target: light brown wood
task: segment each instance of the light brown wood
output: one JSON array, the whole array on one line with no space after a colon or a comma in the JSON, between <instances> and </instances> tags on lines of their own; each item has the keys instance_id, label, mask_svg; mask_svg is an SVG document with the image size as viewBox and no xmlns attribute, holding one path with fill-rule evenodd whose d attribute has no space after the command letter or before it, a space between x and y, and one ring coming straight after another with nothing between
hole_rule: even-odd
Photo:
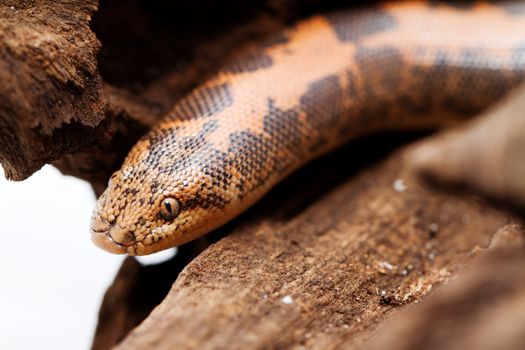
<instances>
[{"instance_id":1,"label":"light brown wood","mask_svg":"<svg viewBox=\"0 0 525 350\"><path fill-rule=\"evenodd\" d=\"M75 151L93 142L106 116L107 102L103 93L96 56L101 45L89 27L89 22L97 7L97 1L71 1L49 6L47 1L17 1L7 0L0 3L0 161L8 178L22 181L45 164L57 159L64 153Z\"/></svg>"},{"instance_id":2,"label":"light brown wood","mask_svg":"<svg viewBox=\"0 0 525 350\"><path fill-rule=\"evenodd\" d=\"M515 211L521 215L525 215L525 142L525 84L496 106L474 120L461 127L438 135L429 140L425 140L420 147L416 149L412 157L411 164L423 177L432 182L451 187L459 188L478 193Z\"/></svg>"},{"instance_id":3,"label":"light brown wood","mask_svg":"<svg viewBox=\"0 0 525 350\"><path fill-rule=\"evenodd\" d=\"M120 345L119 349L224 349L267 349L297 348L318 349L356 348L373 335L377 327L393 312L424 299L439 285L447 281L479 254L483 254L493 235L508 222L508 218L472 198L457 198L446 194L430 192L420 187L411 173L406 170L406 150L400 151L372 166L365 167L360 156L365 148L367 156L380 153L377 148L389 149L393 144L380 137L353 144L341 151L302 170L280 186L265 200L223 232L229 234L209 247L182 270L165 299ZM119 320L115 319L99 329L99 334L111 333L123 326ZM174 279L173 266L166 266L167 279ZM105 299L118 300L118 295L109 292ZM349 164L349 158L358 166L345 168L340 164ZM120 304L120 308L129 310L130 305Z\"/></svg>"}]
</instances>

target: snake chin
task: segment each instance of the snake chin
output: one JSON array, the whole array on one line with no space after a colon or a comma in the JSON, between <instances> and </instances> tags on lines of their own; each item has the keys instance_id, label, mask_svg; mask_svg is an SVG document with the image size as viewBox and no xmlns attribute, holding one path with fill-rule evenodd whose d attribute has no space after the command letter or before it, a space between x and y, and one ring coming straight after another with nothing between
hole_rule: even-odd
<instances>
[{"instance_id":1,"label":"snake chin","mask_svg":"<svg viewBox=\"0 0 525 350\"><path fill-rule=\"evenodd\" d=\"M111 253L116 254L123 254L128 253L128 246L125 245L114 240L111 234L113 227L106 221L98 217L93 217L91 224L91 239L94 244L100 248Z\"/></svg>"},{"instance_id":2,"label":"snake chin","mask_svg":"<svg viewBox=\"0 0 525 350\"><path fill-rule=\"evenodd\" d=\"M153 241L154 232L144 241L137 241L134 233L122 228L117 224L111 224L98 216L93 216L91 224L91 240L96 246L110 253L117 254L126 254L134 256L147 255L152 254L161 250L169 248L173 246L167 240Z\"/></svg>"}]
</instances>

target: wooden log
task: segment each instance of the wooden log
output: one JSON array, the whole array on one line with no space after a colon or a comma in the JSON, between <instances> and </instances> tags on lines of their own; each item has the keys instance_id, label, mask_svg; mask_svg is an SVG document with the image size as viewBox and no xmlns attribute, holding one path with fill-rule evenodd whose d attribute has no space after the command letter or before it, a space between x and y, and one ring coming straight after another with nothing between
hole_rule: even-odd
<instances>
[{"instance_id":1,"label":"wooden log","mask_svg":"<svg viewBox=\"0 0 525 350\"><path fill-rule=\"evenodd\" d=\"M93 349L106 349L123 340L130 330L144 320L154 307L160 303L169 290L174 280L184 266L190 262L193 258L205 248L204 241L195 241L183 247L179 251L176 257L163 264L148 266L141 266L134 258L126 258L114 282L107 292L100 311L96 337L93 343Z\"/></svg>"},{"instance_id":2,"label":"wooden log","mask_svg":"<svg viewBox=\"0 0 525 350\"><path fill-rule=\"evenodd\" d=\"M459 274L457 278L448 285L438 289L434 295L421 305L398 313L393 313L391 319L383 325L376 335L376 339L362 347L368 349L472 349L525 349L525 268L525 250L523 244L518 247L506 249L498 249L483 257L467 270ZM521 234L523 240L523 229L520 227Z\"/></svg>"},{"instance_id":3,"label":"wooden log","mask_svg":"<svg viewBox=\"0 0 525 350\"><path fill-rule=\"evenodd\" d=\"M165 278L175 282L167 296L140 325L131 332L118 347L122 349L197 349L222 349L303 348L314 349L354 348L371 336L378 325L394 310L423 299L437 286L448 280L488 245L492 235L509 221L507 217L472 198L455 198L448 194L428 192L419 186L405 164L406 151L399 152L363 171L363 159L391 148L393 143L379 137L355 143L334 155L318 161L302 170L277 188L265 200L223 231L229 234L210 246L187 265L177 277L170 270L174 266L166 265ZM100 334L121 330L126 327L119 319L115 319L98 330ZM130 306L109 290L106 297L131 313ZM97 335L94 349L105 349L115 344L99 342ZM114 284L123 284L119 277Z\"/></svg>"},{"instance_id":4,"label":"wooden log","mask_svg":"<svg viewBox=\"0 0 525 350\"><path fill-rule=\"evenodd\" d=\"M477 193L516 212L523 217L525 213L525 143L525 84L499 104L476 119L459 128L442 133L424 142L413 154L411 164L423 178L434 184Z\"/></svg>"},{"instance_id":5,"label":"wooden log","mask_svg":"<svg viewBox=\"0 0 525 350\"><path fill-rule=\"evenodd\" d=\"M59 158L63 153L76 151L93 141L106 115L107 103L103 93L96 57L100 44L89 28L89 21L97 6L97 1L77 1L61 2L48 7L45 0L27 1L6 0L0 4L0 161L8 179L23 180L45 164Z\"/></svg>"}]
</instances>

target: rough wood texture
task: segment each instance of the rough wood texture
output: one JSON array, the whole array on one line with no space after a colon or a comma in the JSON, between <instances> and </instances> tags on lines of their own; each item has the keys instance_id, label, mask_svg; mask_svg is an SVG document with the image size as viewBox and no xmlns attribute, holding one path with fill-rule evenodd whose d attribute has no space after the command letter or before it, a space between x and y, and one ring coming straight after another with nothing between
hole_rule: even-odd
<instances>
[{"instance_id":1,"label":"rough wood texture","mask_svg":"<svg viewBox=\"0 0 525 350\"><path fill-rule=\"evenodd\" d=\"M405 152L398 153L353 177L354 170L363 169L362 150L367 148L366 157L373 155L374 150L391 147L382 137L357 143L304 169L280 186L262 203L224 231L230 234L209 247L186 266L161 304L119 345L121 349L168 348L192 349L196 348L217 349L307 348L312 349L355 348L368 338L388 314L405 305L421 300L438 285L446 281L487 246L493 234L508 222L507 218L472 199L458 199L445 194L429 193L420 187L405 167ZM125 326L115 318L98 330L100 335ZM398 193L392 184L401 178L408 188ZM172 280L176 277L166 264L166 278ZM97 343L96 349L108 348L111 344ZM110 290L105 300L115 297ZM119 305L131 312L128 305ZM288 295L293 303L286 304Z\"/></svg>"},{"instance_id":2,"label":"rough wood texture","mask_svg":"<svg viewBox=\"0 0 525 350\"><path fill-rule=\"evenodd\" d=\"M130 258L126 259L112 286L108 290L100 311L96 337L93 343L93 349L105 349L123 340L129 331L143 320L155 306L159 304L168 292L174 280L184 266L190 262L193 258L205 248L204 241L197 241L180 248L176 257L167 262L162 264L142 267L135 259Z\"/></svg>"},{"instance_id":3,"label":"rough wood texture","mask_svg":"<svg viewBox=\"0 0 525 350\"><path fill-rule=\"evenodd\" d=\"M424 177L433 182L478 193L510 208L525 217L525 153L525 84L496 107L464 126L438 135L424 142L422 146L417 149L412 158L412 166Z\"/></svg>"},{"instance_id":4,"label":"rough wood texture","mask_svg":"<svg viewBox=\"0 0 525 350\"><path fill-rule=\"evenodd\" d=\"M23 180L45 164L58 158L65 152L73 152L92 142L100 124L104 120L107 106L101 87L101 79L98 73L96 57L100 44L88 26L92 13L97 9L96 1L73 1L58 3L54 6L46 6L47 0L23 1L7 0L0 3L0 92L0 161L8 179Z\"/></svg>"},{"instance_id":5,"label":"rough wood texture","mask_svg":"<svg viewBox=\"0 0 525 350\"><path fill-rule=\"evenodd\" d=\"M382 326L375 340L363 347L367 349L487 349L525 349L525 250L523 244L523 228L510 227L506 230L518 231L522 242L518 247L496 250L488 254L466 271L459 274L457 279L440 289L428 300L417 307L392 315L391 320Z\"/></svg>"}]
</instances>

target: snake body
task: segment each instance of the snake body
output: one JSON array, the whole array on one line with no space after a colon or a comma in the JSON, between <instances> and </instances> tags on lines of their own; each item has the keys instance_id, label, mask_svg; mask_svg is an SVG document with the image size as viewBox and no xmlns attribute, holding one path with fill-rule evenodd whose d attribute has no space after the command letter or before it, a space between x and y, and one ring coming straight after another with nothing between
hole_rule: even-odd
<instances>
[{"instance_id":1,"label":"snake body","mask_svg":"<svg viewBox=\"0 0 525 350\"><path fill-rule=\"evenodd\" d=\"M281 180L300 166L356 137L376 131L440 126L450 121L477 113L501 97L525 77L525 4L517 2L470 2L457 5L429 2L399 2L315 16L304 20L240 56L177 104L165 118L133 147L121 168L111 177L107 189L99 199L92 218L92 237L95 244L113 253L148 254L184 243L219 227L251 206Z\"/></svg>"}]
</instances>

